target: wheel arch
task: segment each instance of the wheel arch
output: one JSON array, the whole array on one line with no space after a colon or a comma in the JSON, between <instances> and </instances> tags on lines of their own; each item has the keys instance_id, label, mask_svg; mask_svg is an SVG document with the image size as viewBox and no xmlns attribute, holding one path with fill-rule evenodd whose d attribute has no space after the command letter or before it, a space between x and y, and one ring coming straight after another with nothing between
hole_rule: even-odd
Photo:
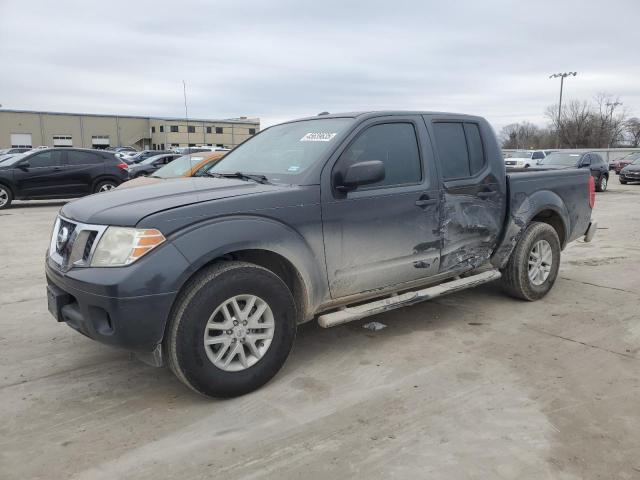
<instances>
[{"instance_id":1,"label":"wheel arch","mask_svg":"<svg viewBox=\"0 0 640 480\"><path fill-rule=\"evenodd\" d=\"M565 247L570 236L570 224L568 210L561 197L549 190L536 191L517 207L514 212L510 212L505 223L505 232L491 259L491 263L498 268L503 268L507 263L510 256L523 233L530 224L535 221L549 224L557 232L562 250Z\"/></svg>"}]
</instances>

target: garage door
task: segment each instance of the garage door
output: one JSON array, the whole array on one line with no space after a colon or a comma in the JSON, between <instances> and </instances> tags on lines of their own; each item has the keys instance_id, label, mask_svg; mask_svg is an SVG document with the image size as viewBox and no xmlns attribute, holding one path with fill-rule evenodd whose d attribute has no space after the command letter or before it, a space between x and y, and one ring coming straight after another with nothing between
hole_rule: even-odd
<instances>
[{"instance_id":1,"label":"garage door","mask_svg":"<svg viewBox=\"0 0 640 480\"><path fill-rule=\"evenodd\" d=\"M32 134L10 134L11 146L13 148L17 148L21 147L32 148Z\"/></svg>"}]
</instances>

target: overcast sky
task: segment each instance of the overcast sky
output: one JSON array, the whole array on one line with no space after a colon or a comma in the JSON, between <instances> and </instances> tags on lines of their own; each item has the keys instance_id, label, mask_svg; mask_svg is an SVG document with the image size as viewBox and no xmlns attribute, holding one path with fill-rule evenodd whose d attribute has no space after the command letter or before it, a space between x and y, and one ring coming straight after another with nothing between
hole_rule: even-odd
<instances>
[{"instance_id":1,"label":"overcast sky","mask_svg":"<svg viewBox=\"0 0 640 480\"><path fill-rule=\"evenodd\" d=\"M598 91L619 95L629 113L640 116L639 0L577 1L492 1L314 0L136 1L0 0L0 102L2 108L163 116L183 116L182 79L186 81L190 118L260 116L263 125L327 110L331 112L378 109L412 109L452 111L486 116L497 130L508 123L527 120L544 126L546 106L557 102L559 81L548 79L550 73L577 70L578 76L565 82L565 99L591 99Z\"/></svg>"}]
</instances>

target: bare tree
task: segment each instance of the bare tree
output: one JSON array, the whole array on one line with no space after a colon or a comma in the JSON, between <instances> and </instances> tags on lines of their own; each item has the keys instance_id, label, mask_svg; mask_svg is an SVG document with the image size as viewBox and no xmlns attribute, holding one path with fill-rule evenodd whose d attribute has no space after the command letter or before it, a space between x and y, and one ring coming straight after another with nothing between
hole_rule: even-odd
<instances>
[{"instance_id":1,"label":"bare tree","mask_svg":"<svg viewBox=\"0 0 640 480\"><path fill-rule=\"evenodd\" d=\"M640 118L635 117L628 119L625 123L625 131L627 134L630 141L632 147L636 148L640 146Z\"/></svg>"}]
</instances>

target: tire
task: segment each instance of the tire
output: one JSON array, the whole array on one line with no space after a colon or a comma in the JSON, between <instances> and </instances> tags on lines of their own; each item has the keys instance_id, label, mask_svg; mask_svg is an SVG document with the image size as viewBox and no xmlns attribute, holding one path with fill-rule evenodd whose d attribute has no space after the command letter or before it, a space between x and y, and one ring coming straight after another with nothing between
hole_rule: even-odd
<instances>
[{"instance_id":1,"label":"tire","mask_svg":"<svg viewBox=\"0 0 640 480\"><path fill-rule=\"evenodd\" d=\"M504 289L510 296L529 301L535 301L545 296L553 286L557 277L560 261L560 242L555 229L546 223L532 222L525 230L512 253L506 266L502 271L502 281ZM542 279L537 277L535 282L530 278L529 263L532 252L541 240L545 242L550 248L551 258L547 277L540 283L535 283Z\"/></svg>"},{"instance_id":2,"label":"tire","mask_svg":"<svg viewBox=\"0 0 640 480\"><path fill-rule=\"evenodd\" d=\"M608 184L608 177L604 174L599 177L597 184L596 182L596 191L598 192L602 192L606 191Z\"/></svg>"},{"instance_id":3,"label":"tire","mask_svg":"<svg viewBox=\"0 0 640 480\"><path fill-rule=\"evenodd\" d=\"M627 181L621 178L619 178L619 182L624 185L627 184Z\"/></svg>"},{"instance_id":4,"label":"tire","mask_svg":"<svg viewBox=\"0 0 640 480\"><path fill-rule=\"evenodd\" d=\"M294 343L298 316L293 296L284 282L272 272L255 264L235 261L218 263L206 268L187 283L174 304L163 346L168 366L181 381L200 394L211 397L234 397L254 391L272 379L285 363ZM220 310L233 298L239 299L236 304L244 309L249 308L249 301L243 304L243 298L253 296L257 298L255 305L260 301L267 304L267 309L256 322L262 320L264 325L271 324L273 328L251 329L251 322L246 328L241 325L219 328L226 323L245 317L236 313L226 321ZM205 339L225 340L205 347ZM223 348L227 348L218 363L214 363ZM234 348L241 349L245 365L241 361L241 355ZM259 357L251 353L259 350L263 356ZM246 336L241 338L241 330L245 330ZM249 342L255 336L259 341ZM257 313L258 308L254 307L253 313ZM267 339L270 331L273 338ZM222 365L230 358L227 366ZM218 320L222 323L211 323Z\"/></svg>"},{"instance_id":5,"label":"tire","mask_svg":"<svg viewBox=\"0 0 640 480\"><path fill-rule=\"evenodd\" d=\"M0 210L3 209L9 208L11 204L13 199L13 195L11 189L0 183Z\"/></svg>"},{"instance_id":6,"label":"tire","mask_svg":"<svg viewBox=\"0 0 640 480\"><path fill-rule=\"evenodd\" d=\"M101 181L96 184L94 188L94 193L99 193L111 190L117 187L119 185L115 181L107 180L103 181Z\"/></svg>"}]
</instances>

